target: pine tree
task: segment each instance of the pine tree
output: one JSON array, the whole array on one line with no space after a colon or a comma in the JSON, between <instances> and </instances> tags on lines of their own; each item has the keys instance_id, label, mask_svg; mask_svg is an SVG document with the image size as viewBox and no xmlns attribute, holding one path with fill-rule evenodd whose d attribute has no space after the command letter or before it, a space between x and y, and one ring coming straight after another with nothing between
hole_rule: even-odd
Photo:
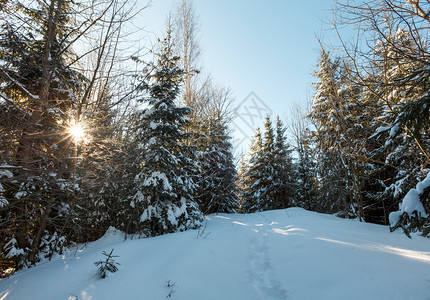
<instances>
[{"instance_id":1,"label":"pine tree","mask_svg":"<svg viewBox=\"0 0 430 300\"><path fill-rule=\"evenodd\" d=\"M156 54L157 62L149 76L149 82L145 83L145 88L148 93L148 97L141 100L149 106L138 113L139 122L137 130L141 168L135 180L136 184L136 191L131 204L140 216L135 222L135 230L150 236L196 228L200 226L202 221L202 215L192 198L195 188L195 184L191 177L196 166L186 155L187 150L182 142L186 135L180 130L187 122L186 116L191 110L187 107L181 107L176 104L182 82L183 70L178 67L178 57L173 56L170 30L168 30L166 38L162 41L160 53Z\"/></svg>"}]
</instances>

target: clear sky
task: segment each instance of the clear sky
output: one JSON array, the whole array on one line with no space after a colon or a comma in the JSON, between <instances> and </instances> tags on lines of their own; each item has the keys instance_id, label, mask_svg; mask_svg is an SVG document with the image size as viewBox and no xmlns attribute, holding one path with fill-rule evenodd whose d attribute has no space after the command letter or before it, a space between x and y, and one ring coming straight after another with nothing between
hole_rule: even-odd
<instances>
[{"instance_id":1,"label":"clear sky","mask_svg":"<svg viewBox=\"0 0 430 300\"><path fill-rule=\"evenodd\" d=\"M283 120L287 119L294 104L305 106L312 93L311 84L314 80L312 73L317 63L319 52L317 37L326 37L333 34L325 32L329 27L325 21L331 17L331 9L334 5L334 0L308 0L304 1L280 0L194 0L194 6L200 22L200 43L202 50L201 64L204 72L209 72L218 84L232 88L237 104L241 104L238 117L232 126L234 141L238 151L249 144L249 136L253 135L254 127L261 126L266 113L272 113L273 118L278 114ZM177 0L154 0L149 8L144 11L139 22L148 31L160 35L165 31L165 22L167 14L175 7Z\"/></svg>"}]
</instances>

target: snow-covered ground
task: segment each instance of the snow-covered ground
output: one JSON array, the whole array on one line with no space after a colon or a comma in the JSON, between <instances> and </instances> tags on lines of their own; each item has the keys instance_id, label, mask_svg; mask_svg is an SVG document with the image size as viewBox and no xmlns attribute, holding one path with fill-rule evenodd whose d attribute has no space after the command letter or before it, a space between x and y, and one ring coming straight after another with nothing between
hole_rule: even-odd
<instances>
[{"instance_id":1,"label":"snow-covered ground","mask_svg":"<svg viewBox=\"0 0 430 300\"><path fill-rule=\"evenodd\" d=\"M198 300L213 299L263 299L430 299L430 240L415 235L411 241L401 232L390 233L387 227L347 220L294 208L246 215L233 214L209 215L206 232L197 239L198 230L145 239L125 240L120 233L112 231L98 241L81 246L49 262L45 262L0 281L0 299L39 299L43 300L76 299L165 299L170 294L170 299ZM111 248L118 255L119 271L110 275L105 279L98 279L94 262L103 259L102 251L110 252ZM168 288L167 281L175 284Z\"/></svg>"}]
</instances>

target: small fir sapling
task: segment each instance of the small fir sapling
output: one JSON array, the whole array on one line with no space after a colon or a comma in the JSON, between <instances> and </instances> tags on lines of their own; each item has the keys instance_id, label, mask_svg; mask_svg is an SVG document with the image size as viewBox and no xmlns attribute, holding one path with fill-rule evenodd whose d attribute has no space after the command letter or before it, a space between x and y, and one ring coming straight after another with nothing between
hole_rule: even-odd
<instances>
[{"instance_id":1,"label":"small fir sapling","mask_svg":"<svg viewBox=\"0 0 430 300\"><path fill-rule=\"evenodd\" d=\"M113 273L117 271L118 271L118 269L117 265L121 265L115 261L113 258L120 257L116 255L112 255L114 249L112 249L108 255L104 250L102 254L106 256L106 258L103 262L103 260L95 262L93 263L97 266L99 266L98 273L101 278L106 278L108 274L106 273L109 272Z\"/></svg>"},{"instance_id":2,"label":"small fir sapling","mask_svg":"<svg viewBox=\"0 0 430 300\"><path fill-rule=\"evenodd\" d=\"M204 239L212 232L206 232L207 226L207 222L206 220L203 226L198 228L197 237L195 238L200 239L198 238Z\"/></svg>"},{"instance_id":3,"label":"small fir sapling","mask_svg":"<svg viewBox=\"0 0 430 300\"><path fill-rule=\"evenodd\" d=\"M177 283L170 280L167 280L166 283L168 288L170 288L170 290L166 297L167 298L171 298L174 293L176 292L174 288L175 287L179 287L175 284Z\"/></svg>"}]
</instances>

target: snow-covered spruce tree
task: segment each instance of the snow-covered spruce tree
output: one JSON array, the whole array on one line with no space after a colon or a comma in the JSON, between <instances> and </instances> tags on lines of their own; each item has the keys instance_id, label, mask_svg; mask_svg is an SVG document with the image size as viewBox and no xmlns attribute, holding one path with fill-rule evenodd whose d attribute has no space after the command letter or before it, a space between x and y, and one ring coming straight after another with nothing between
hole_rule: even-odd
<instances>
[{"instance_id":1,"label":"snow-covered spruce tree","mask_svg":"<svg viewBox=\"0 0 430 300\"><path fill-rule=\"evenodd\" d=\"M250 213L258 211L262 202L263 202L262 193L260 185L262 164L261 160L262 156L262 147L263 147L260 128L257 128L254 136L251 142L250 151L247 159L242 162L240 170L239 182L240 190L240 211L243 213Z\"/></svg>"},{"instance_id":2,"label":"snow-covered spruce tree","mask_svg":"<svg viewBox=\"0 0 430 300\"><path fill-rule=\"evenodd\" d=\"M72 226L66 226L66 220L72 219L71 205L76 199L79 193L75 180L72 140L66 129L69 118L68 113L73 106L76 95L81 91L84 76L70 67L70 61L75 58L70 46L77 32L74 28L72 13L74 4L69 1L34 1L25 5L12 1L7 3L9 14L2 13L0 39L0 98L0 157L3 205L0 209L0 217L2 221L0 239L1 259L8 262L13 261L15 268L19 268L28 263L34 263L43 257L60 251Z\"/></svg>"},{"instance_id":3,"label":"snow-covered spruce tree","mask_svg":"<svg viewBox=\"0 0 430 300\"><path fill-rule=\"evenodd\" d=\"M267 116L264 126L265 130L263 138L262 151L262 156L260 162L261 167L260 170L258 183L260 194L262 200L259 204L258 210L261 211L274 209L280 207L280 204L276 202L275 195L281 191L276 188L281 188L275 181L280 178L276 177L280 174L276 174L275 160L277 155L275 145L275 136L273 128L272 123L269 116Z\"/></svg>"},{"instance_id":4,"label":"snow-covered spruce tree","mask_svg":"<svg viewBox=\"0 0 430 300\"><path fill-rule=\"evenodd\" d=\"M305 117L303 113L301 113L300 109L297 109L294 115L294 119L291 125L292 133L294 137L294 146L297 157L294 163L295 181L295 190L297 199L297 205L306 209L315 210L317 204L315 203L316 197L316 174L314 158L314 149L310 135L312 133L309 129L309 119Z\"/></svg>"},{"instance_id":5,"label":"snow-covered spruce tree","mask_svg":"<svg viewBox=\"0 0 430 300\"><path fill-rule=\"evenodd\" d=\"M80 242L97 239L101 237L110 226L126 231L127 218L126 214L130 212L124 209L127 205L125 200L129 197L134 185L134 177L137 173L138 166L136 164L136 151L134 141L127 138L125 128L123 137L118 132L121 128L119 124L103 116L98 118L94 113L95 117L90 124L87 120L87 126L93 126L91 132L91 142L83 145L79 148L81 157L77 170L80 177L80 186L85 200L77 207L81 228L78 233Z\"/></svg>"},{"instance_id":6,"label":"snow-covered spruce tree","mask_svg":"<svg viewBox=\"0 0 430 300\"><path fill-rule=\"evenodd\" d=\"M286 143L284 134L285 129L278 115L276 126L276 131L275 133L270 119L267 115L265 125L265 130L262 150L260 180L259 183L261 192L263 191L264 200L260 205L259 210L268 210L281 208L285 208L293 204L294 199L293 178L293 173L292 162L289 149Z\"/></svg>"},{"instance_id":7,"label":"snow-covered spruce tree","mask_svg":"<svg viewBox=\"0 0 430 300\"><path fill-rule=\"evenodd\" d=\"M141 152L140 161L141 169L135 179L136 191L131 204L139 215L139 219L135 220L135 230L149 236L196 228L201 225L203 218L197 204L192 198L195 186L191 176L196 168L195 163L186 156L186 148L182 142L186 135L181 130L182 126L187 123L186 115L190 112L190 108L178 106L176 102L178 98L183 77L183 70L177 66L179 57L173 55L173 48L170 29L168 29L166 38L161 42L160 52L156 54L157 61L148 77L148 82L145 82L145 89L149 95L139 100L148 106L138 113L137 142Z\"/></svg>"},{"instance_id":8,"label":"snow-covered spruce tree","mask_svg":"<svg viewBox=\"0 0 430 300\"><path fill-rule=\"evenodd\" d=\"M130 124L126 128L128 129L123 137L121 150L113 157L112 168L108 168L109 172L114 177L108 183L98 196L103 206L106 206L107 217L109 221L109 226L112 226L126 233L136 233L137 229L138 221L142 213L142 208L138 209L134 204L134 199L136 192L136 175L140 173L142 169L141 163L144 156L143 148L138 139L138 133L134 128L140 127L139 114L134 114L129 120ZM110 196L106 195L111 192Z\"/></svg>"},{"instance_id":9,"label":"snow-covered spruce tree","mask_svg":"<svg viewBox=\"0 0 430 300\"><path fill-rule=\"evenodd\" d=\"M318 79L314 86L316 92L312 100L312 105L310 117L316 128L312 135L316 148L316 164L318 177L318 192L317 211L325 212L348 211L351 209L348 187L348 174L347 163L344 161L338 139L343 133L343 128L340 123L344 116L342 112L344 105L341 93L342 89L340 71L340 67L341 61L338 59L332 60L326 51L322 49L317 71L316 70L315 75Z\"/></svg>"},{"instance_id":10,"label":"snow-covered spruce tree","mask_svg":"<svg viewBox=\"0 0 430 300\"><path fill-rule=\"evenodd\" d=\"M278 116L277 122L276 135L275 135L271 121L267 116L265 124L264 140L261 140L261 134L257 131L252 145L248 164L245 168L244 172L241 172L241 210L244 212L251 212L268 210L289 207L293 202L294 195L293 180L293 173L292 162L289 150L285 142L284 132L285 130Z\"/></svg>"},{"instance_id":11,"label":"snow-covered spruce tree","mask_svg":"<svg viewBox=\"0 0 430 300\"><path fill-rule=\"evenodd\" d=\"M279 208L285 208L297 204L295 200L296 196L295 187L296 187L294 175L294 169L291 154L292 150L286 141L285 134L286 129L278 115L276 121L276 136L274 148L273 179L272 184L274 192L273 193L274 201Z\"/></svg>"},{"instance_id":12,"label":"snow-covered spruce tree","mask_svg":"<svg viewBox=\"0 0 430 300\"><path fill-rule=\"evenodd\" d=\"M427 177L430 161L426 152L430 145L428 130L430 122L428 105L430 105L428 94L429 84L429 75L427 65L418 59L420 50L418 46L414 44L414 38L408 31L398 30L395 34L384 36L374 47L375 59L373 65L374 76L371 84L378 97L370 94L369 98L377 102L379 108L375 132L370 138L373 142L374 146L368 154L382 163L374 164L374 172L378 177L376 192L373 196L375 200L384 203L384 211L397 211L400 204L400 212L404 212L403 205L404 199L411 199L407 195L419 181ZM423 227L421 218L409 212L400 219L390 217L390 224L394 228L401 224L405 231L412 230Z\"/></svg>"},{"instance_id":13,"label":"snow-covered spruce tree","mask_svg":"<svg viewBox=\"0 0 430 300\"><path fill-rule=\"evenodd\" d=\"M408 195L418 183L426 178L430 168L430 146L429 129L430 111L428 53L430 48L428 25L430 20L428 16L429 3L424 1L414 1L396 2L375 1L371 3L339 3L339 20L341 24L364 24L359 28L367 28L358 34L366 37L367 41L376 41L361 48L358 42L350 48L344 43L346 52L352 63L352 69L364 91L361 96L361 102L366 104L366 113L373 119L369 127L373 130L368 136L365 155L369 166L364 172L365 190L364 196L374 201L368 206L366 202L364 213L369 210L387 225L388 213L399 210L404 212L404 199L412 199ZM428 214L428 196L425 191L419 198ZM373 215L372 221L378 221ZM412 222L418 224L420 220Z\"/></svg>"},{"instance_id":14,"label":"snow-covered spruce tree","mask_svg":"<svg viewBox=\"0 0 430 300\"><path fill-rule=\"evenodd\" d=\"M232 149L226 126L222 124L221 119L208 119L203 125L202 132L204 138L203 149L199 150L197 155L200 172L197 181L196 199L203 214L219 213L233 213L239 208L238 201L238 188L236 184L236 171L233 158Z\"/></svg>"}]
</instances>

